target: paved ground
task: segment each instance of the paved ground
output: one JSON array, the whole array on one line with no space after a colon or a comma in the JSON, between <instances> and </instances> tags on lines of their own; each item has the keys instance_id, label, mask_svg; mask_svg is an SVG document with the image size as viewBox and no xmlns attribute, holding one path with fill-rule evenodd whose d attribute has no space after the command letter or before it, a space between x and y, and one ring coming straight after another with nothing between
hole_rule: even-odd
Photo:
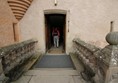
<instances>
[{"instance_id":1,"label":"paved ground","mask_svg":"<svg viewBox=\"0 0 118 83\"><path fill-rule=\"evenodd\" d=\"M58 48L53 46L48 50L47 54L63 54L64 53L63 46L61 44Z\"/></svg>"},{"instance_id":2,"label":"paved ground","mask_svg":"<svg viewBox=\"0 0 118 83\"><path fill-rule=\"evenodd\" d=\"M23 75L20 79L14 82L11 83L86 83L81 77L77 71L69 68L70 69L64 68L60 68L62 69L57 68L59 69L55 68L57 69L51 68L52 69L48 68L50 69L38 69L30 70Z\"/></svg>"}]
</instances>

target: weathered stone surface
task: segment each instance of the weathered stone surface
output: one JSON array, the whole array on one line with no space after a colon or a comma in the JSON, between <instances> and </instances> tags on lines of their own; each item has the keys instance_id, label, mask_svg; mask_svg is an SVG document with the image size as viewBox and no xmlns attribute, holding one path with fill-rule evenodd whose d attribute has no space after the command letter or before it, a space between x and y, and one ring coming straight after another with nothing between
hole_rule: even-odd
<instances>
[{"instance_id":1,"label":"weathered stone surface","mask_svg":"<svg viewBox=\"0 0 118 83\"><path fill-rule=\"evenodd\" d=\"M78 38L74 39L73 42L75 42L78 46L78 44L82 46L83 47L84 47L90 51L94 52L100 49L100 48L97 47L93 45L86 43L80 39Z\"/></svg>"},{"instance_id":2,"label":"weathered stone surface","mask_svg":"<svg viewBox=\"0 0 118 83\"><path fill-rule=\"evenodd\" d=\"M74 42L75 53L77 54L79 60L83 63L85 70L82 74L84 78L89 79L93 79L95 82L96 83L115 83L116 79L118 79L118 45L109 45L105 47L102 49L100 49L92 45L86 43L79 39L75 39ZM88 75L88 78L87 77Z\"/></svg>"},{"instance_id":3,"label":"weathered stone surface","mask_svg":"<svg viewBox=\"0 0 118 83\"><path fill-rule=\"evenodd\" d=\"M32 40L23 41L25 42L18 43L8 46L0 48L0 55L1 53L0 57L2 60L2 65L3 71L7 77L8 76L10 79L11 80L15 80L16 78L14 77L19 77L22 73L22 65L26 62L27 62L28 59L34 54L35 54L35 45L37 42L37 40L31 39Z\"/></svg>"},{"instance_id":4,"label":"weathered stone surface","mask_svg":"<svg viewBox=\"0 0 118 83\"><path fill-rule=\"evenodd\" d=\"M96 72L96 57L94 55L95 52L101 49L93 45L89 44L86 43L78 38L79 39L74 39L73 41L74 43L75 53L80 61L81 61L84 67L84 71L81 73L82 77L86 80L92 80L92 77L94 77Z\"/></svg>"},{"instance_id":5,"label":"weathered stone surface","mask_svg":"<svg viewBox=\"0 0 118 83\"><path fill-rule=\"evenodd\" d=\"M9 79L10 78L6 77L3 73L1 74L0 75L0 83L8 83Z\"/></svg>"},{"instance_id":6,"label":"weathered stone surface","mask_svg":"<svg viewBox=\"0 0 118 83\"><path fill-rule=\"evenodd\" d=\"M112 33L108 33L106 37L106 41L111 45L118 45L118 32L110 32Z\"/></svg>"},{"instance_id":7,"label":"weathered stone surface","mask_svg":"<svg viewBox=\"0 0 118 83\"><path fill-rule=\"evenodd\" d=\"M118 66L118 45L111 45L107 46L103 49L99 51L98 50L95 54L97 58L102 60L106 65L111 66Z\"/></svg>"},{"instance_id":8,"label":"weathered stone surface","mask_svg":"<svg viewBox=\"0 0 118 83\"><path fill-rule=\"evenodd\" d=\"M118 45L109 45L104 48L96 52L95 55L97 58L98 69L99 73L97 71L97 75L99 75L99 79L103 79L103 81L101 82L106 83L110 83L110 81L115 80L111 77L114 77L112 76L118 73ZM118 80L118 77L117 78Z\"/></svg>"}]
</instances>

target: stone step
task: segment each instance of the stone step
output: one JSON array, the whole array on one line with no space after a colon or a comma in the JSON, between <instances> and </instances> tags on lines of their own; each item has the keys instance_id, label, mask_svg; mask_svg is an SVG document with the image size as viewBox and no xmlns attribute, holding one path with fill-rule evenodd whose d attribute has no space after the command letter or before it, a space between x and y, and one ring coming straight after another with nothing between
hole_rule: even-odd
<instances>
[{"instance_id":1,"label":"stone step","mask_svg":"<svg viewBox=\"0 0 118 83\"><path fill-rule=\"evenodd\" d=\"M38 76L40 77L36 76L38 77L33 77L30 81L29 83L84 83L80 80L82 79L78 76L75 77L71 76ZM79 79L78 80L78 78L79 78Z\"/></svg>"},{"instance_id":2,"label":"stone step","mask_svg":"<svg viewBox=\"0 0 118 83\"><path fill-rule=\"evenodd\" d=\"M43 75L51 75L49 76L54 75L61 75L65 76L70 75L75 75L75 76L80 74L75 70L63 69L51 69L53 70L49 69L44 70L46 69L42 70L30 70L23 75L28 76L33 76L37 75L36 76L41 75L45 76Z\"/></svg>"},{"instance_id":3,"label":"stone step","mask_svg":"<svg viewBox=\"0 0 118 83\"><path fill-rule=\"evenodd\" d=\"M48 76L23 76L18 80L10 83L89 83L87 82L86 82L83 80L82 79L80 76L59 76L53 75L55 76L46 75Z\"/></svg>"},{"instance_id":4,"label":"stone step","mask_svg":"<svg viewBox=\"0 0 118 83\"><path fill-rule=\"evenodd\" d=\"M38 71L38 69L30 70L24 74L21 78L16 81L10 83L88 83L90 82L85 82L82 78L78 73L77 71L70 68L66 69L68 68L55 68L49 69L51 68L44 69L46 68L41 68L40 70L40 67Z\"/></svg>"},{"instance_id":5,"label":"stone step","mask_svg":"<svg viewBox=\"0 0 118 83\"><path fill-rule=\"evenodd\" d=\"M33 70L75 70L72 68L33 68Z\"/></svg>"}]
</instances>

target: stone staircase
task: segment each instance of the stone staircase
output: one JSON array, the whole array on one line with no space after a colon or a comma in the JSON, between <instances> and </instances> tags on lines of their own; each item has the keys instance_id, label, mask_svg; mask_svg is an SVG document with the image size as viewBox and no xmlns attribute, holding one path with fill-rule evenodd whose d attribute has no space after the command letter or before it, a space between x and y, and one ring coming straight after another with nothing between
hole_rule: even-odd
<instances>
[{"instance_id":1,"label":"stone staircase","mask_svg":"<svg viewBox=\"0 0 118 83\"><path fill-rule=\"evenodd\" d=\"M16 81L11 83L89 83L87 82L86 82L82 79L80 75L77 71L72 69L73 68L40 68L36 69L30 70L23 74L23 76L19 79Z\"/></svg>"},{"instance_id":2,"label":"stone staircase","mask_svg":"<svg viewBox=\"0 0 118 83\"><path fill-rule=\"evenodd\" d=\"M16 81L12 82L13 83L87 83L89 82L85 82L80 75L79 71L80 73L80 71L75 70L74 65L73 67L73 62L71 60L69 55L44 55L41 60L37 61L37 62L32 69L27 71Z\"/></svg>"}]
</instances>

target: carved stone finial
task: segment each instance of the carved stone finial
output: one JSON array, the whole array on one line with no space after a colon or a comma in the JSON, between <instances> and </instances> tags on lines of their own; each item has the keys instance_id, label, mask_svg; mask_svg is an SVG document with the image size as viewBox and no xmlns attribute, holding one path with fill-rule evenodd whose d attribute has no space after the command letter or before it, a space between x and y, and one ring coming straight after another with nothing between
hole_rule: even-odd
<instances>
[{"instance_id":1,"label":"carved stone finial","mask_svg":"<svg viewBox=\"0 0 118 83\"><path fill-rule=\"evenodd\" d=\"M106 37L106 41L111 45L118 45L118 32L111 32L109 33L108 33Z\"/></svg>"}]
</instances>

